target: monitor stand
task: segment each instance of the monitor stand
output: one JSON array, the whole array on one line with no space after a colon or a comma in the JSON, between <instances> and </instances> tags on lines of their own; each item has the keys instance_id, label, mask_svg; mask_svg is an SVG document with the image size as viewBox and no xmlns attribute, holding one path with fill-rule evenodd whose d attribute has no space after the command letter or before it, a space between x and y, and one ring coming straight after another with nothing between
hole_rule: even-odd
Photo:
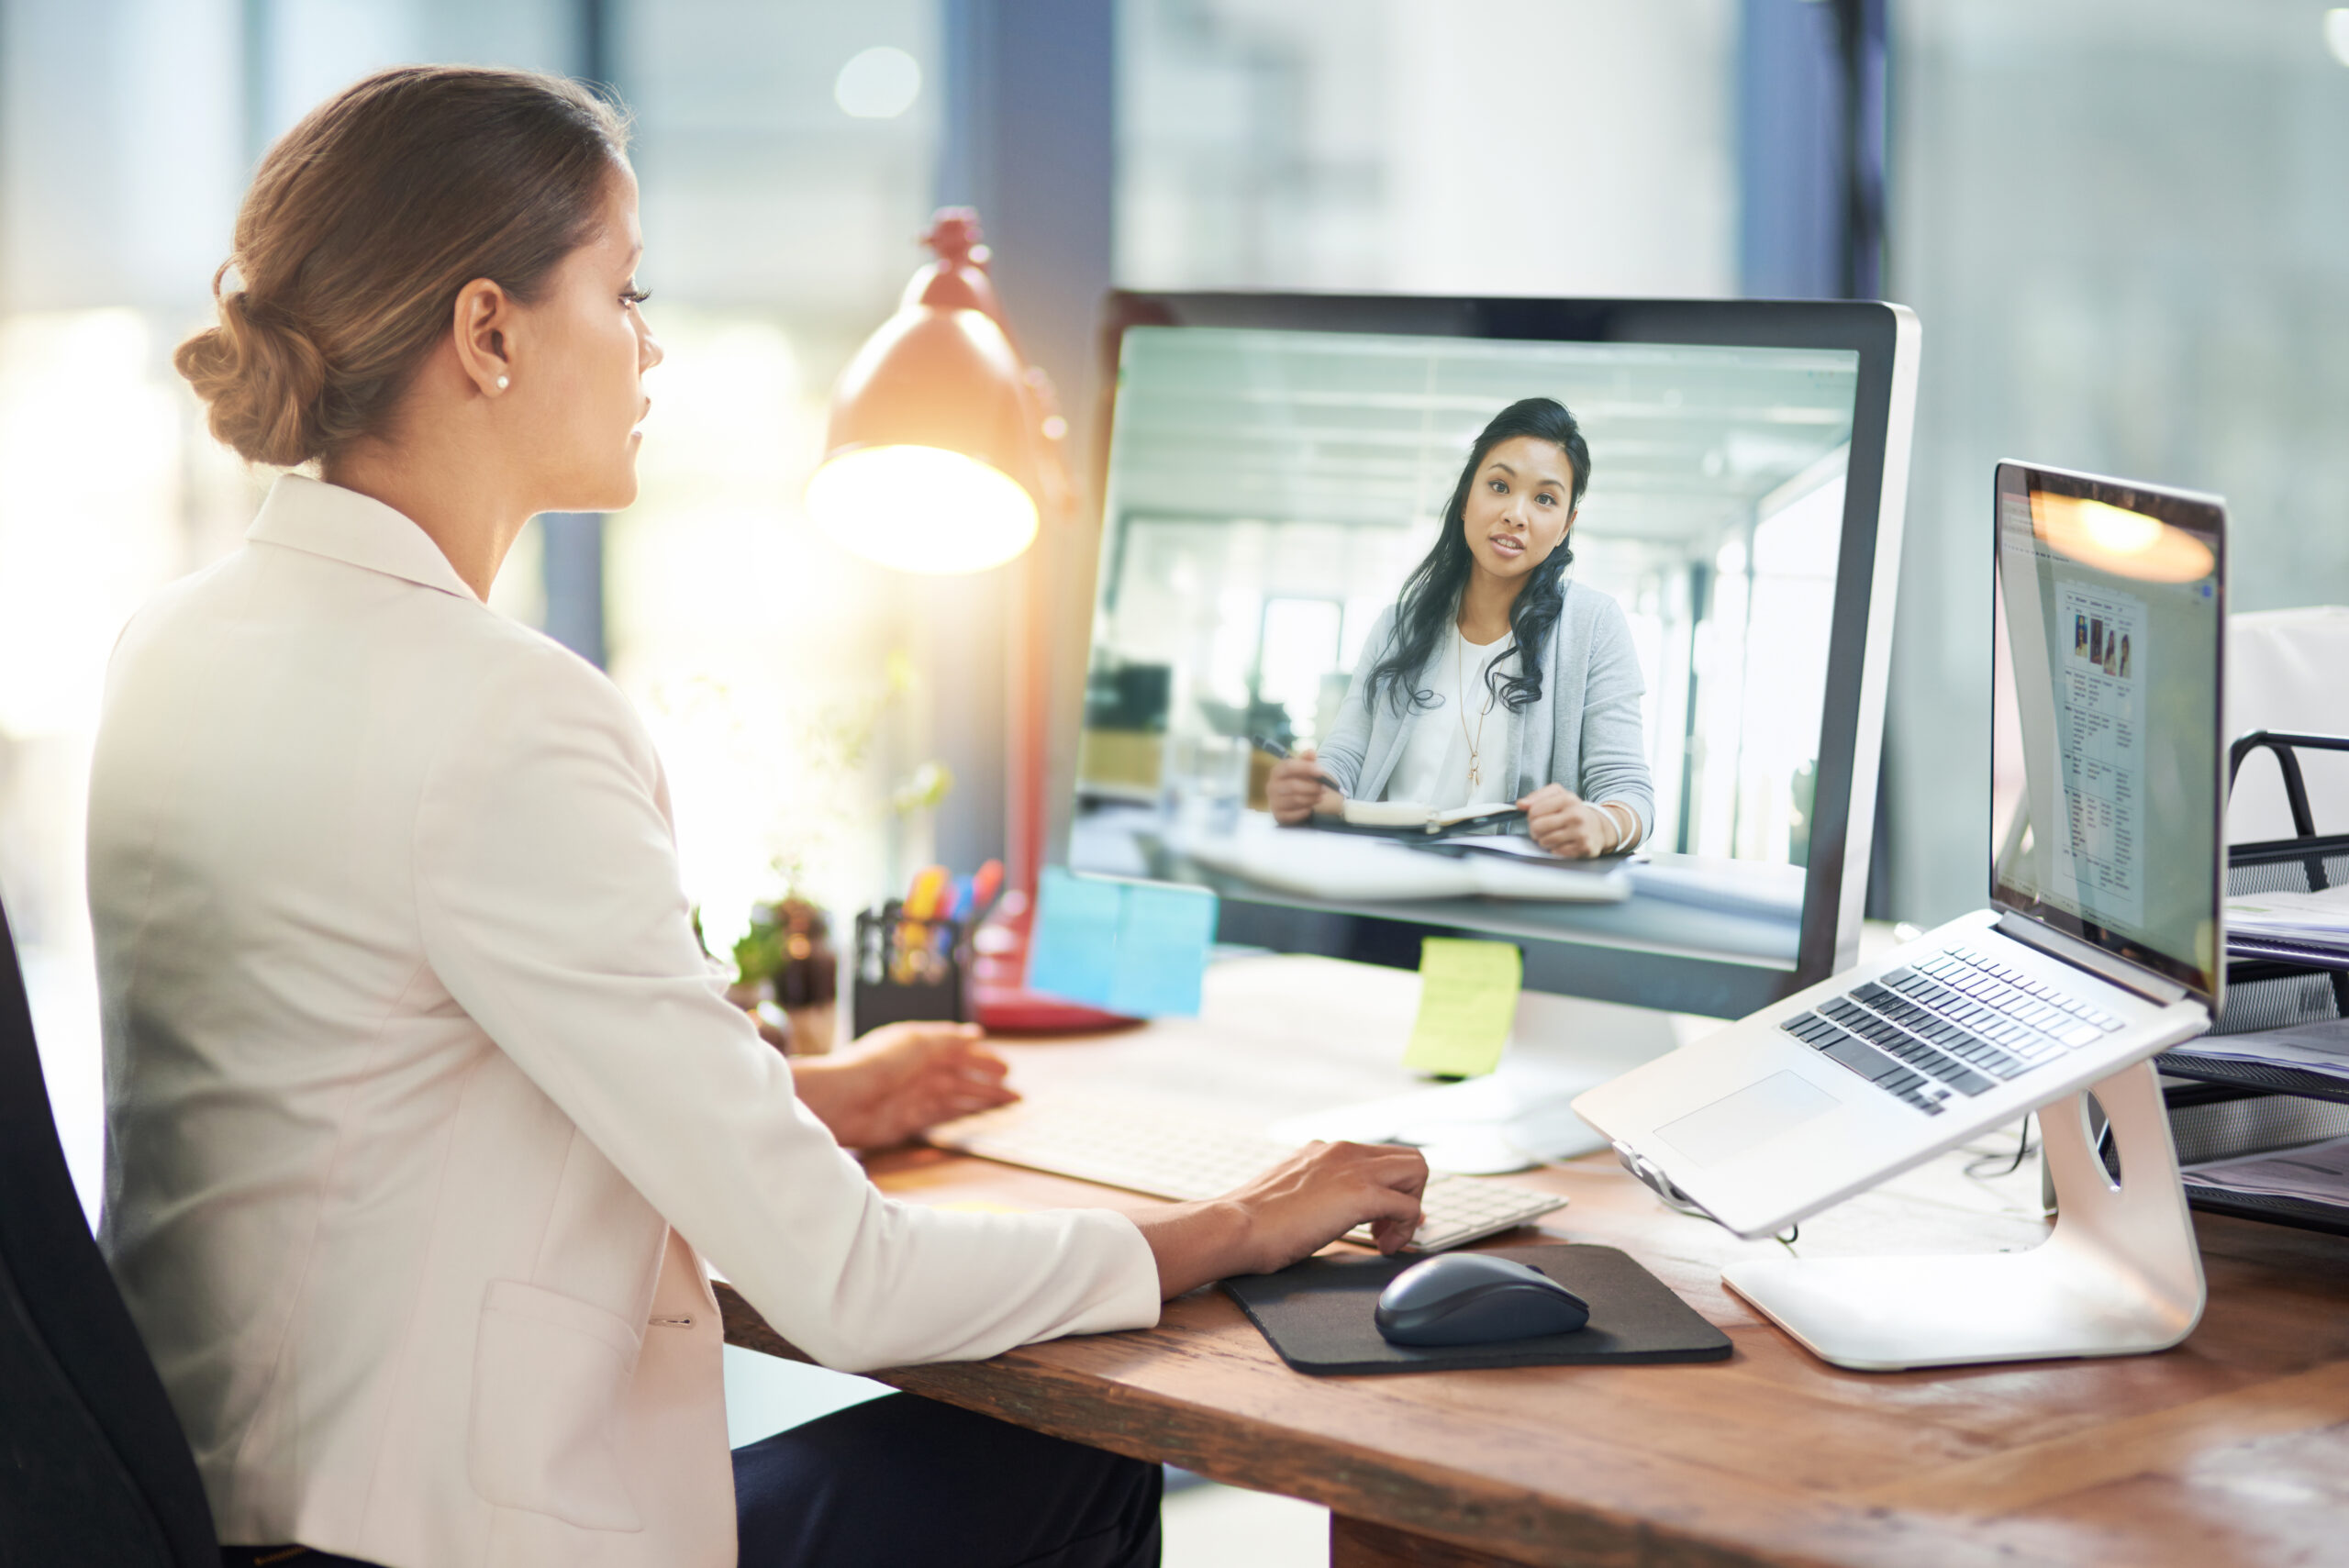
<instances>
[{"instance_id":1,"label":"monitor stand","mask_svg":"<svg viewBox=\"0 0 2349 1568\"><path fill-rule=\"evenodd\" d=\"M1734 1264L1722 1273L1726 1284L1818 1356L1839 1366L1868 1371L2027 1360L2146 1353L2176 1345L2196 1327L2206 1299L2205 1281L2155 1071L2144 1061L2093 1084L2119 1151L2121 1178L2112 1182L2090 1144L2083 1095L2076 1093L2041 1108L2043 1147L2056 1195L2056 1221L2043 1243L2029 1251L1965 1256L1827 1259L1766 1258Z\"/></svg>"}]
</instances>

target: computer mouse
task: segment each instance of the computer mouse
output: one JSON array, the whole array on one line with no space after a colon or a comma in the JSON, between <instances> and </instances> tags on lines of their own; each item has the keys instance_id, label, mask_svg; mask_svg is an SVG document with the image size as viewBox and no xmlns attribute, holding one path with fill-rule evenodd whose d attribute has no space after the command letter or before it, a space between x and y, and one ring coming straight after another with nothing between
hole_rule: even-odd
<instances>
[{"instance_id":1,"label":"computer mouse","mask_svg":"<svg viewBox=\"0 0 2349 1568\"><path fill-rule=\"evenodd\" d=\"M1584 1329L1589 1318L1589 1304L1532 1266L1487 1254L1452 1251L1425 1260L1397 1275L1382 1292L1374 1318L1377 1329L1389 1342L1416 1346L1461 1346L1559 1334Z\"/></svg>"}]
</instances>

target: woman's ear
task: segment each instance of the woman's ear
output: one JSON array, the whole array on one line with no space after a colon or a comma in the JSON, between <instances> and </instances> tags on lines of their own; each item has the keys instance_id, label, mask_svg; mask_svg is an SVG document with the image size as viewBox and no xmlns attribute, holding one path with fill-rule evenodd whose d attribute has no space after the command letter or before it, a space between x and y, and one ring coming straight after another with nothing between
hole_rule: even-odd
<instances>
[{"instance_id":1,"label":"woman's ear","mask_svg":"<svg viewBox=\"0 0 2349 1568\"><path fill-rule=\"evenodd\" d=\"M461 289L453 307L454 345L460 367L483 395L495 397L510 389L512 376L509 337L517 317L516 305L502 286L491 280L476 279Z\"/></svg>"}]
</instances>

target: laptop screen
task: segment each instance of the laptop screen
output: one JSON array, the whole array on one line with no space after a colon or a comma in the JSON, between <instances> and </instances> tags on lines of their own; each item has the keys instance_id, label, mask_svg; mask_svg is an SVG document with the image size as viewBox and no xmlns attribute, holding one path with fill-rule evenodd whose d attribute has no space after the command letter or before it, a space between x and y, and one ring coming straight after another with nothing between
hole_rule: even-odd
<instances>
[{"instance_id":1,"label":"laptop screen","mask_svg":"<svg viewBox=\"0 0 2349 1568\"><path fill-rule=\"evenodd\" d=\"M2223 506L2216 499L2004 462L1998 471L1992 830L1994 901L2174 980L2214 1004L2221 962L2221 698L2224 567Z\"/></svg>"}]
</instances>

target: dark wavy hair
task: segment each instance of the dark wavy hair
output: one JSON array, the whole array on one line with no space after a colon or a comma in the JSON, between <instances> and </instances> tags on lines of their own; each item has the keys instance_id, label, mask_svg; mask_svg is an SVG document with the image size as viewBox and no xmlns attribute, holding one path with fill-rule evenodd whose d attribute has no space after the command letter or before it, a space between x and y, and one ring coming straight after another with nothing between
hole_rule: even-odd
<instances>
[{"instance_id":1,"label":"dark wavy hair","mask_svg":"<svg viewBox=\"0 0 2349 1568\"><path fill-rule=\"evenodd\" d=\"M1570 512L1578 506L1589 481L1590 455L1577 421L1567 408L1552 398L1532 396L1503 408L1478 435L1446 509L1438 539L1404 584L1383 655L1369 672L1366 702L1375 706L1384 693L1399 711L1431 703L1433 695L1415 684L1454 617L1475 561L1465 538L1465 503L1492 448L1507 440L1529 437L1554 444L1566 453L1574 473ZM1531 573L1511 608L1511 643L1486 663L1486 683L1510 710L1521 710L1542 697L1543 655L1563 607L1565 571L1574 560L1568 537ZM1502 679L1497 667L1510 655L1522 651L1519 673Z\"/></svg>"}]
</instances>

